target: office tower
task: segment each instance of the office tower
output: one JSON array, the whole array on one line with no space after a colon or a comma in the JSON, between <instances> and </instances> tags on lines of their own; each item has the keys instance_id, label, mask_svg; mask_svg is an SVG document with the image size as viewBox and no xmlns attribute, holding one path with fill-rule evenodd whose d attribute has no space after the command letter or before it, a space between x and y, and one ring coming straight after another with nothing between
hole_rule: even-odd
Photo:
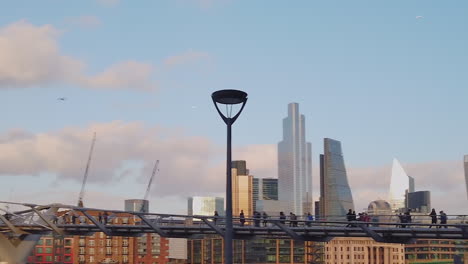
<instances>
[{"instance_id":1,"label":"office tower","mask_svg":"<svg viewBox=\"0 0 468 264\"><path fill-rule=\"evenodd\" d=\"M278 178L279 200L288 202L292 212L298 215L302 215L312 210L312 172L311 149L311 144L306 142L305 135L306 131L305 126L305 116L299 113L299 105L296 103L290 103L288 106L288 116L283 119L283 140L278 143Z\"/></svg>"},{"instance_id":2,"label":"office tower","mask_svg":"<svg viewBox=\"0 0 468 264\"><path fill-rule=\"evenodd\" d=\"M419 191L417 192L411 192L407 194L408 205L408 209L412 211L423 213L429 213L431 210L431 206L430 191Z\"/></svg>"},{"instance_id":3,"label":"office tower","mask_svg":"<svg viewBox=\"0 0 468 264\"><path fill-rule=\"evenodd\" d=\"M329 219L334 217L341 218L346 215L349 209L354 210L354 205L351 190L349 186L340 142L329 138L324 138L324 154L320 156L320 180L321 178L320 187L320 217L325 217Z\"/></svg>"},{"instance_id":4,"label":"office tower","mask_svg":"<svg viewBox=\"0 0 468 264\"><path fill-rule=\"evenodd\" d=\"M249 171L246 166L246 161L232 161L232 200L233 216L238 217L242 209L246 218L253 215L254 208L253 207L253 176L249 175Z\"/></svg>"},{"instance_id":5,"label":"office tower","mask_svg":"<svg viewBox=\"0 0 468 264\"><path fill-rule=\"evenodd\" d=\"M406 207L405 198L408 192L410 192L410 177L406 173L399 162L395 157L393 161L392 171L390 184L389 195L389 201L394 212L404 210ZM413 183L414 186L414 180Z\"/></svg>"},{"instance_id":6,"label":"office tower","mask_svg":"<svg viewBox=\"0 0 468 264\"><path fill-rule=\"evenodd\" d=\"M254 210L258 210L256 206L258 200L278 200L278 179L274 178L253 178L253 206Z\"/></svg>"},{"instance_id":7,"label":"office tower","mask_svg":"<svg viewBox=\"0 0 468 264\"><path fill-rule=\"evenodd\" d=\"M149 202L148 200L138 199L129 199L124 201L125 203L125 211L142 212L149 212Z\"/></svg>"},{"instance_id":8,"label":"office tower","mask_svg":"<svg viewBox=\"0 0 468 264\"><path fill-rule=\"evenodd\" d=\"M468 241L464 240L446 239L419 239L414 242L405 244L405 257L408 263L412 264L415 263L451 263L455 264L460 263L468 263Z\"/></svg>"},{"instance_id":9,"label":"office tower","mask_svg":"<svg viewBox=\"0 0 468 264\"><path fill-rule=\"evenodd\" d=\"M464 167L465 179L466 183L467 197L468 199L468 155L465 155L464 158Z\"/></svg>"},{"instance_id":10,"label":"office tower","mask_svg":"<svg viewBox=\"0 0 468 264\"><path fill-rule=\"evenodd\" d=\"M188 215L214 216L213 215L216 210L220 216L224 214L224 198L218 197L204 197L197 196L188 198Z\"/></svg>"}]
</instances>

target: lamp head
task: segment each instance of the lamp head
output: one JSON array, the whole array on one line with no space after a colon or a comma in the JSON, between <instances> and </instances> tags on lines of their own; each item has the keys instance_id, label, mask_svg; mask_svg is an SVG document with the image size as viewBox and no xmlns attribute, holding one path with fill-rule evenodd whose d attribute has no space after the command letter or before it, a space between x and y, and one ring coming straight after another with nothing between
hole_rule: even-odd
<instances>
[{"instance_id":1,"label":"lamp head","mask_svg":"<svg viewBox=\"0 0 468 264\"><path fill-rule=\"evenodd\" d=\"M220 90L212 93L212 99L215 106L219 114L226 124L232 125L239 116L243 109L247 101L247 93L243 92L244 91L229 89L224 90ZM241 104L240 109L236 115L232 116L232 106ZM226 106L227 114L228 115L224 115L220 110L217 104L223 104Z\"/></svg>"},{"instance_id":2,"label":"lamp head","mask_svg":"<svg viewBox=\"0 0 468 264\"><path fill-rule=\"evenodd\" d=\"M214 102L222 104L231 105L243 103L248 100L247 99L247 93L243 92L244 91L229 89L225 89L227 90L220 90L212 93L212 98Z\"/></svg>"}]
</instances>

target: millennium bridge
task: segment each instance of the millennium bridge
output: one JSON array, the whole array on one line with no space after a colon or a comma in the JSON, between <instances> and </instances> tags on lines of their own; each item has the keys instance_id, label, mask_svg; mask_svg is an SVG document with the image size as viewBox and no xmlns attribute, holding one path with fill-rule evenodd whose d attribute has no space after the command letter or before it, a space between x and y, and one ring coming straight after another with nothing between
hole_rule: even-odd
<instances>
[{"instance_id":1,"label":"millennium bridge","mask_svg":"<svg viewBox=\"0 0 468 264\"><path fill-rule=\"evenodd\" d=\"M51 234L70 236L76 235L89 236L97 232L102 232L109 236L119 236L134 237L141 236L147 233L156 233L162 237L177 238L200 238L206 235L217 235L224 236L225 229L223 217L188 215L162 214L141 212L87 208L61 204L40 205L25 203L4 202L0 203L15 207L21 207L25 209L12 211L0 208L0 255L9 257L13 263L18 263L30 253L41 236ZM233 218L235 223L233 231L235 239L253 239L257 238L290 239L308 241L326 242L336 237L369 237L378 242L395 243L409 243L417 239L450 239L463 240L468 239L468 216L462 215L450 215L448 224L429 224L429 215L413 215L412 223L399 223L396 215L372 215L373 222L349 221L338 221L334 219L321 219L313 221L301 220L288 220L271 217L267 219L253 218L247 218L244 225L239 224L239 219Z\"/></svg>"}]
</instances>

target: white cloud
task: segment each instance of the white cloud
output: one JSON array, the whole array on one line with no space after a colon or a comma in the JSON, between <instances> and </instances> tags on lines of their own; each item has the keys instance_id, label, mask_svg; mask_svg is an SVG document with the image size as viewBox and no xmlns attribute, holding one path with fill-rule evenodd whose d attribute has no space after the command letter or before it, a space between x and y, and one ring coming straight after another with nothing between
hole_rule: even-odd
<instances>
[{"instance_id":1,"label":"white cloud","mask_svg":"<svg viewBox=\"0 0 468 264\"><path fill-rule=\"evenodd\" d=\"M191 63L198 61L202 59L209 59L210 57L208 53L190 50L186 52L181 54L172 56L165 59L163 63L165 67L171 67L179 65L183 65Z\"/></svg>"},{"instance_id":2,"label":"white cloud","mask_svg":"<svg viewBox=\"0 0 468 264\"><path fill-rule=\"evenodd\" d=\"M52 83L68 83L83 86L90 88L152 90L157 87L152 79L153 68L150 64L132 61L120 62L105 69L102 73L92 76L85 74L86 63L80 60L61 53L57 41L60 32L51 25L37 26L31 24L26 21L20 21L0 28L0 89L15 88L21 88L45 85Z\"/></svg>"}]
</instances>

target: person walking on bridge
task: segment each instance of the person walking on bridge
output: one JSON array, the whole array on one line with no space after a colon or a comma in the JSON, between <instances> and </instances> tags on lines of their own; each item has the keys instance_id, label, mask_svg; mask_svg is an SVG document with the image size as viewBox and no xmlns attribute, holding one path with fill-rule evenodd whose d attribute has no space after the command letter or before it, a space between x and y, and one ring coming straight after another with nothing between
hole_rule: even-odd
<instances>
[{"instance_id":1,"label":"person walking on bridge","mask_svg":"<svg viewBox=\"0 0 468 264\"><path fill-rule=\"evenodd\" d=\"M434 208L433 208L430 214L429 214L431 218L431 226L430 224L429 228L432 228L432 225L437 224L437 214Z\"/></svg>"},{"instance_id":2,"label":"person walking on bridge","mask_svg":"<svg viewBox=\"0 0 468 264\"><path fill-rule=\"evenodd\" d=\"M446 228L447 228L446 223L447 225L447 217L446 213L443 212L445 211L440 211L440 224L446 225L443 227ZM440 227L442 227L441 225Z\"/></svg>"},{"instance_id":3,"label":"person walking on bridge","mask_svg":"<svg viewBox=\"0 0 468 264\"><path fill-rule=\"evenodd\" d=\"M244 226L246 219L245 221L245 216L243 210L241 210L239 217L241 227L242 226Z\"/></svg>"}]
</instances>

